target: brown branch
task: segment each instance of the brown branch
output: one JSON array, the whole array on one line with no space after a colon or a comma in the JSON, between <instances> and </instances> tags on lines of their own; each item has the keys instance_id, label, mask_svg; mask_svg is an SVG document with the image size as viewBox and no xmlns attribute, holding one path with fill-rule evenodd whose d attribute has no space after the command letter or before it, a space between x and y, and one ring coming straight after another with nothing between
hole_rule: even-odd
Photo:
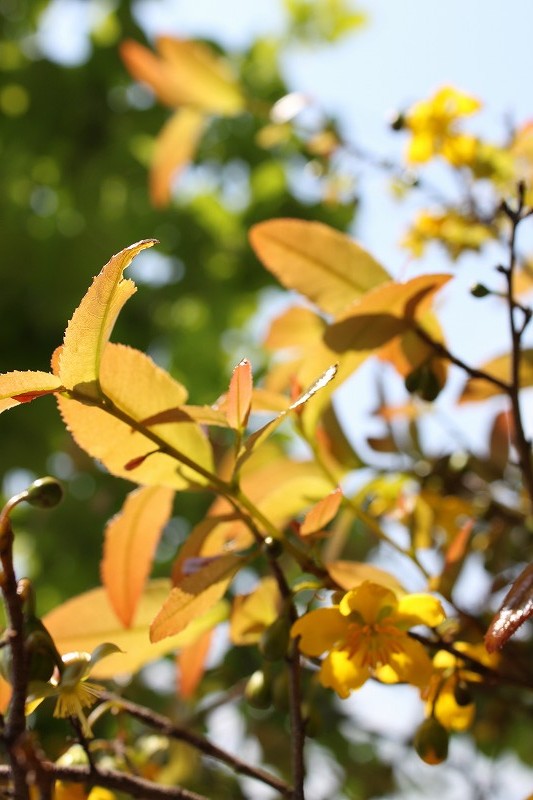
<instances>
[{"instance_id":1,"label":"brown branch","mask_svg":"<svg viewBox=\"0 0 533 800\"><path fill-rule=\"evenodd\" d=\"M83 784L89 786L97 786L120 792L141 800L209 800L206 796L182 788L161 786L145 779L114 770L102 768L97 768L95 772L88 766L59 766L51 762L43 762L41 766L47 773L50 779ZM0 766L0 778L9 778L11 774L10 767Z\"/></svg>"},{"instance_id":2,"label":"brown branch","mask_svg":"<svg viewBox=\"0 0 533 800\"><path fill-rule=\"evenodd\" d=\"M517 263L516 242L517 230L521 221L531 213L525 209L525 184L521 182L518 187L518 201L516 210L512 209L507 203L502 203L502 209L512 224L509 239L509 261L507 267L500 267L499 271L505 275L507 282L507 300L512 347L511 356L511 382L509 394L512 408L514 427L514 443L518 456L518 462L529 498L530 507L533 506L533 467L531 457L531 442L527 439L524 428L519 396L520 390L520 372L522 352L522 337L531 316L521 309L524 314L522 325L518 327L515 315L515 309L517 305L514 299L514 277Z\"/></svg>"},{"instance_id":3,"label":"brown branch","mask_svg":"<svg viewBox=\"0 0 533 800\"><path fill-rule=\"evenodd\" d=\"M24 763L24 739L26 732L25 706L28 678L28 666L24 643L24 621L21 601L17 591L17 582L13 565L13 545L14 537L9 516L10 507L6 506L0 514L0 558L2 566L1 589L7 614L9 642L11 661L12 696L3 735L10 763L13 782L13 800L29 800L29 791L26 780L26 771Z\"/></svg>"},{"instance_id":4,"label":"brown branch","mask_svg":"<svg viewBox=\"0 0 533 800\"><path fill-rule=\"evenodd\" d=\"M291 787L283 781L264 770L258 767L253 767L240 759L215 745L205 738L189 730L176 725L167 718L151 710L109 693L103 693L102 697L111 703L119 710L143 722L149 727L154 728L170 738L185 742L205 755L226 764L237 773L257 780L273 788L283 796L292 800L295 796Z\"/></svg>"}]
</instances>

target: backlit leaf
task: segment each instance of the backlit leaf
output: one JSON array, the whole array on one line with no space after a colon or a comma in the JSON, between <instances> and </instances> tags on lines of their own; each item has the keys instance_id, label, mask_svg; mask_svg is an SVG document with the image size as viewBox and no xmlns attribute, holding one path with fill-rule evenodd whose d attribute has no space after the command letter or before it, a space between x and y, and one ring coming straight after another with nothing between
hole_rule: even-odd
<instances>
[{"instance_id":1,"label":"backlit leaf","mask_svg":"<svg viewBox=\"0 0 533 800\"><path fill-rule=\"evenodd\" d=\"M63 385L70 390L76 387L83 388L84 394L97 399L101 395L98 384L102 356L118 314L126 302L136 290L135 284L129 279L123 279L123 273L138 253L156 244L157 240L151 239L138 242L124 249L112 257L95 278L68 324L64 338L64 344L59 357L59 377Z\"/></svg>"},{"instance_id":2,"label":"backlit leaf","mask_svg":"<svg viewBox=\"0 0 533 800\"><path fill-rule=\"evenodd\" d=\"M193 696L205 672L207 659L213 636L213 629L206 631L195 641L180 650L177 657L177 662L179 673L179 693L182 698L189 698Z\"/></svg>"},{"instance_id":3,"label":"backlit leaf","mask_svg":"<svg viewBox=\"0 0 533 800\"><path fill-rule=\"evenodd\" d=\"M493 619L485 636L485 644L489 653L501 649L518 628L526 622L533 614L533 564L529 564L520 574L514 582L505 598L501 607Z\"/></svg>"},{"instance_id":4,"label":"backlit leaf","mask_svg":"<svg viewBox=\"0 0 533 800\"><path fill-rule=\"evenodd\" d=\"M482 378L471 378L466 383L461 396L458 402L478 402L493 396L504 393L504 389ZM510 384L512 375L511 354L506 354L483 364L479 369L500 380ZM525 388L533 385L533 349L525 349L521 351L520 370L520 388Z\"/></svg>"},{"instance_id":5,"label":"backlit leaf","mask_svg":"<svg viewBox=\"0 0 533 800\"><path fill-rule=\"evenodd\" d=\"M243 359L234 369L232 375L226 399L225 410L229 425L235 430L241 430L245 428L250 413L252 396L253 384L251 365L248 359Z\"/></svg>"},{"instance_id":6,"label":"backlit leaf","mask_svg":"<svg viewBox=\"0 0 533 800\"><path fill-rule=\"evenodd\" d=\"M299 532L301 536L306 536L317 532L323 530L328 523L335 517L339 509L343 497L341 489L337 488L324 498L308 511L300 527Z\"/></svg>"},{"instance_id":7,"label":"backlit leaf","mask_svg":"<svg viewBox=\"0 0 533 800\"><path fill-rule=\"evenodd\" d=\"M194 158L199 141L205 126L205 115L192 108L182 108L175 112L165 124L158 135L150 167L150 196L154 207L165 207L170 201L173 181L177 178L182 169L190 163Z\"/></svg>"},{"instance_id":8,"label":"backlit leaf","mask_svg":"<svg viewBox=\"0 0 533 800\"><path fill-rule=\"evenodd\" d=\"M32 400L40 396L53 393L62 386L60 379L51 373L36 371L14 371L0 375L0 412Z\"/></svg>"},{"instance_id":9,"label":"backlit leaf","mask_svg":"<svg viewBox=\"0 0 533 800\"><path fill-rule=\"evenodd\" d=\"M234 575L244 562L241 557L231 554L212 559L196 572L185 577L178 587L173 588L152 623L150 630L150 638L152 642L157 642L186 630L196 620L198 616L202 616L212 609L223 596Z\"/></svg>"},{"instance_id":10,"label":"backlit leaf","mask_svg":"<svg viewBox=\"0 0 533 800\"><path fill-rule=\"evenodd\" d=\"M211 446L200 426L193 422L153 425L146 430L158 438L155 442L135 427L142 421L167 409L182 405L187 399L187 390L143 353L127 346L109 343L104 352L100 373L101 389L124 419L119 419L100 408L60 396L58 402L64 422L78 444L91 456L101 461L111 473L142 484L165 486L179 490L198 483L205 484L206 479L165 452L157 452L149 456L135 469L127 469L128 463L160 447L167 448L167 452L178 451L205 469L211 470L212 464Z\"/></svg>"},{"instance_id":11,"label":"backlit leaf","mask_svg":"<svg viewBox=\"0 0 533 800\"><path fill-rule=\"evenodd\" d=\"M258 257L286 288L295 289L315 303L325 312L335 314L376 286L390 279L389 275L371 255L345 235L322 223L291 219L276 219L259 223L250 230L250 241Z\"/></svg>"},{"instance_id":12,"label":"backlit leaf","mask_svg":"<svg viewBox=\"0 0 533 800\"><path fill-rule=\"evenodd\" d=\"M89 652L104 642L110 642L118 646L122 651L98 663L92 675L102 678L111 678L121 673L134 672L144 664L156 659L168 652L188 645L204 632L227 618L229 605L222 601L210 608L205 615L198 616L185 632L155 645L150 643L147 628L169 594L169 582L163 578L148 583L140 599L132 625L126 629L118 619L109 602L106 590L100 587L81 594L65 602L44 617L43 621L62 654L75 651Z\"/></svg>"},{"instance_id":13,"label":"backlit leaf","mask_svg":"<svg viewBox=\"0 0 533 800\"><path fill-rule=\"evenodd\" d=\"M238 645L248 645L258 643L262 633L280 614L282 603L281 597L277 583L273 577L269 576L262 579L251 593L244 595L237 595L234 599L231 615L230 630L230 637L233 644Z\"/></svg>"},{"instance_id":14,"label":"backlit leaf","mask_svg":"<svg viewBox=\"0 0 533 800\"><path fill-rule=\"evenodd\" d=\"M121 46L121 56L129 72L135 79L145 83L154 91L160 101L171 107L188 106L211 113L225 115L235 115L244 110L245 104L244 98L237 82L224 60L214 54L213 50L205 45L196 42L163 36L156 40L157 55L142 45L132 40L125 41Z\"/></svg>"},{"instance_id":15,"label":"backlit leaf","mask_svg":"<svg viewBox=\"0 0 533 800\"><path fill-rule=\"evenodd\" d=\"M128 495L121 511L109 521L106 527L101 572L102 582L107 591L110 602L118 617L126 628L130 626L146 580L151 570L153 556L162 531L169 519L172 510L173 490L163 487L147 486L138 489Z\"/></svg>"}]
</instances>

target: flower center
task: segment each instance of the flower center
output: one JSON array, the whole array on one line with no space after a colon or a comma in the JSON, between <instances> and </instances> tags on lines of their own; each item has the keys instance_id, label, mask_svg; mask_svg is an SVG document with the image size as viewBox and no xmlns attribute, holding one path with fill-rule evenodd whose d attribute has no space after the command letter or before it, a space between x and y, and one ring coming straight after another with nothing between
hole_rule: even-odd
<instances>
[{"instance_id":1,"label":"flower center","mask_svg":"<svg viewBox=\"0 0 533 800\"><path fill-rule=\"evenodd\" d=\"M362 665L375 669L390 662L391 655L402 652L401 639L404 633L387 621L371 623L353 623L349 625L345 643L342 649L347 651L350 658L354 658L357 654Z\"/></svg>"}]
</instances>

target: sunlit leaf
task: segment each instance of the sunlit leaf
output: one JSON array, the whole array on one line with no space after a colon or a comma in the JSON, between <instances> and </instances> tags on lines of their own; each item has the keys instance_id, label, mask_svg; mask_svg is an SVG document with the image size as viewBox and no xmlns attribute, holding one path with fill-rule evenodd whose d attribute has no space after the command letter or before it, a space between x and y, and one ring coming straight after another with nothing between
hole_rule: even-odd
<instances>
[{"instance_id":1,"label":"sunlit leaf","mask_svg":"<svg viewBox=\"0 0 533 800\"><path fill-rule=\"evenodd\" d=\"M504 393L504 389L487 380L480 378L471 378L466 383L458 402L478 402L493 396ZM510 354L506 354L483 364L479 369L497 379L510 384L512 376L512 358ZM520 388L525 388L533 385L533 349L523 349L520 355Z\"/></svg>"},{"instance_id":2,"label":"sunlit leaf","mask_svg":"<svg viewBox=\"0 0 533 800\"><path fill-rule=\"evenodd\" d=\"M342 353L348 350L368 352L376 352L395 337L412 329L418 311L421 317L432 296L450 280L451 275L422 275L404 283L390 282L374 289L339 315L325 333L326 344L335 352Z\"/></svg>"},{"instance_id":3,"label":"sunlit leaf","mask_svg":"<svg viewBox=\"0 0 533 800\"><path fill-rule=\"evenodd\" d=\"M96 398L102 396L98 385L102 356L117 317L124 304L136 290L135 284L129 279L123 279L123 273L138 253L156 244L158 240L151 239L141 241L122 250L111 258L95 278L76 310L65 331L64 344L59 357L59 379L67 389L82 388L86 396Z\"/></svg>"},{"instance_id":4,"label":"sunlit leaf","mask_svg":"<svg viewBox=\"0 0 533 800\"><path fill-rule=\"evenodd\" d=\"M151 624L150 631L150 638L152 642L157 642L186 630L198 617L202 616L212 609L223 596L237 570L244 564L243 559L238 556L230 554L213 559L194 573L184 578L179 586L173 588Z\"/></svg>"},{"instance_id":5,"label":"sunlit leaf","mask_svg":"<svg viewBox=\"0 0 533 800\"><path fill-rule=\"evenodd\" d=\"M178 451L205 469L212 470L212 453L210 445L200 426L193 422L153 425L145 430L158 437L156 443L136 427L144 420L171 408L183 405L187 398L187 390L143 353L123 345L109 343L104 352L100 373L101 389L122 419L100 408L58 396L59 406L64 422L76 441L89 455L100 460L111 473L142 484L165 486L179 490L196 483L205 483L205 479L190 467L184 466L175 458L163 452L156 452L149 456L135 469L127 469L127 464L159 447L166 448L168 453Z\"/></svg>"},{"instance_id":6,"label":"sunlit leaf","mask_svg":"<svg viewBox=\"0 0 533 800\"><path fill-rule=\"evenodd\" d=\"M489 653L501 649L518 628L526 622L533 614L533 564L529 564L514 581L499 610L493 619L485 636L485 644Z\"/></svg>"},{"instance_id":7,"label":"sunlit leaf","mask_svg":"<svg viewBox=\"0 0 533 800\"><path fill-rule=\"evenodd\" d=\"M307 345L314 340L322 336L325 328L325 322L320 316L309 308L302 306L292 306L275 318L272 322L264 342L264 346L273 350L279 350L287 348L296 348Z\"/></svg>"},{"instance_id":8,"label":"sunlit leaf","mask_svg":"<svg viewBox=\"0 0 533 800\"><path fill-rule=\"evenodd\" d=\"M53 393L62 386L60 379L51 373L35 371L14 371L0 375L0 413L11 408L44 395Z\"/></svg>"},{"instance_id":9,"label":"sunlit leaf","mask_svg":"<svg viewBox=\"0 0 533 800\"><path fill-rule=\"evenodd\" d=\"M62 654L77 651L89 652L104 642L110 642L118 646L123 652L112 656L99 663L92 674L101 678L111 678L121 673L134 672L143 665L171 651L188 645L204 632L227 618L229 605L223 601L213 605L205 614L199 615L183 633L156 645L149 643L148 626L168 596L169 582L161 578L148 583L139 602L133 623L128 629L124 628L112 609L105 589L100 587L81 594L65 602L44 617L43 621Z\"/></svg>"},{"instance_id":10,"label":"sunlit leaf","mask_svg":"<svg viewBox=\"0 0 533 800\"><path fill-rule=\"evenodd\" d=\"M351 561L332 561L325 565L328 573L337 586L345 590L351 590L365 581L370 581L384 586L390 589L397 594L403 594L405 590L399 581L391 574L371 564Z\"/></svg>"},{"instance_id":11,"label":"sunlit leaf","mask_svg":"<svg viewBox=\"0 0 533 800\"><path fill-rule=\"evenodd\" d=\"M253 591L245 595L237 595L234 599L231 615L230 630L230 637L233 644L238 645L245 645L256 644L259 640L263 631L279 616L282 604L279 589L277 583L273 577L268 576L262 579Z\"/></svg>"},{"instance_id":12,"label":"sunlit leaf","mask_svg":"<svg viewBox=\"0 0 533 800\"><path fill-rule=\"evenodd\" d=\"M242 430L246 425L250 413L253 387L253 382L251 365L248 359L243 359L234 369L232 375L226 399L225 410L229 425L235 430Z\"/></svg>"},{"instance_id":13,"label":"sunlit leaf","mask_svg":"<svg viewBox=\"0 0 533 800\"><path fill-rule=\"evenodd\" d=\"M121 511L106 526L103 557L101 565L102 582L107 591L110 603L124 626L130 627L146 580L151 570L153 556L162 531L170 517L174 493L172 489L157 486L141 487L129 494Z\"/></svg>"},{"instance_id":14,"label":"sunlit leaf","mask_svg":"<svg viewBox=\"0 0 533 800\"><path fill-rule=\"evenodd\" d=\"M150 427L154 425L175 423L192 422L196 422L202 425L223 427L227 428L229 425L225 414L218 408L206 405L202 406L184 405L183 406L167 409L143 420L142 424Z\"/></svg>"},{"instance_id":15,"label":"sunlit leaf","mask_svg":"<svg viewBox=\"0 0 533 800\"><path fill-rule=\"evenodd\" d=\"M335 314L376 286L390 279L389 275L371 255L345 235L322 223L291 219L275 219L256 224L250 231L250 241L258 257L286 288L295 289L314 302L325 312Z\"/></svg>"},{"instance_id":16,"label":"sunlit leaf","mask_svg":"<svg viewBox=\"0 0 533 800\"><path fill-rule=\"evenodd\" d=\"M207 659L209 652L213 636L213 630L207 630L195 641L180 650L177 657L177 662L179 674L179 692L181 697L187 699L193 696L205 672Z\"/></svg>"},{"instance_id":17,"label":"sunlit leaf","mask_svg":"<svg viewBox=\"0 0 533 800\"><path fill-rule=\"evenodd\" d=\"M306 536L317 532L323 530L330 521L334 518L338 511L343 497L341 489L337 488L324 498L308 511L300 527L299 532L301 536Z\"/></svg>"},{"instance_id":18,"label":"sunlit leaf","mask_svg":"<svg viewBox=\"0 0 533 800\"><path fill-rule=\"evenodd\" d=\"M121 46L121 56L129 72L135 79L145 83L154 91L160 101L171 107L188 106L214 114L231 115L240 113L245 107L244 97L236 80L223 59L215 55L212 49L200 43L165 36L156 39L157 55L137 42L130 40L123 42Z\"/></svg>"},{"instance_id":19,"label":"sunlit leaf","mask_svg":"<svg viewBox=\"0 0 533 800\"><path fill-rule=\"evenodd\" d=\"M514 423L512 413L508 410L504 410L497 414L493 422L490 434L489 447L490 461L498 469L503 470L509 462L509 458L510 446L514 439Z\"/></svg>"},{"instance_id":20,"label":"sunlit leaf","mask_svg":"<svg viewBox=\"0 0 533 800\"><path fill-rule=\"evenodd\" d=\"M192 161L205 126L205 115L192 108L182 108L175 112L165 124L158 134L150 167L150 195L153 205L160 208L166 206L170 201L173 181L177 178L182 169Z\"/></svg>"}]
</instances>

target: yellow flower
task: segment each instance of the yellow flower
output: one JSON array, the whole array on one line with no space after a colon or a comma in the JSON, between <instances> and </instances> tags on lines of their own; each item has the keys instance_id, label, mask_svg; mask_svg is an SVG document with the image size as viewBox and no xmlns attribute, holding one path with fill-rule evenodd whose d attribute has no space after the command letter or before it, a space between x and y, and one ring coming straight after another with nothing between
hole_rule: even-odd
<instances>
[{"instance_id":1,"label":"yellow flower","mask_svg":"<svg viewBox=\"0 0 533 800\"><path fill-rule=\"evenodd\" d=\"M424 211L419 213L410 229L402 240L401 245L411 251L416 258L422 256L427 245L432 242L436 241L446 248L451 258L455 260L466 250L479 251L481 247L487 240L494 238L494 234L488 226L453 211L438 214L434 214Z\"/></svg>"},{"instance_id":2,"label":"yellow flower","mask_svg":"<svg viewBox=\"0 0 533 800\"><path fill-rule=\"evenodd\" d=\"M479 682L483 679L480 674L467 667L467 662L456 655L440 649L433 658L433 667L434 671L427 687L422 690L422 696L426 701L426 715L435 717L447 730L464 731L471 726L475 713L475 706L469 695L468 684ZM455 649L473 658L486 666L496 666L499 659L498 654L488 654L483 644L475 645L463 642L458 642L453 645Z\"/></svg>"},{"instance_id":3,"label":"yellow flower","mask_svg":"<svg viewBox=\"0 0 533 800\"><path fill-rule=\"evenodd\" d=\"M75 717L79 721L85 736L92 737L92 731L83 710L94 704L104 687L87 680L95 664L103 658L117 652L121 652L117 645L106 643L97 647L91 654L84 652L74 652L62 656L63 668L60 679L53 678L48 682L36 681L30 682L27 701L26 713L31 713L41 702L46 697L57 697L54 713L54 717Z\"/></svg>"},{"instance_id":4,"label":"yellow flower","mask_svg":"<svg viewBox=\"0 0 533 800\"><path fill-rule=\"evenodd\" d=\"M408 161L412 163L425 163L434 156L441 155L455 166L469 165L475 159L478 143L475 137L457 131L457 123L460 118L475 113L481 106L480 101L451 87L443 87L430 99L416 103L405 115L405 126L411 131L412 135L407 154Z\"/></svg>"},{"instance_id":5,"label":"yellow flower","mask_svg":"<svg viewBox=\"0 0 533 800\"><path fill-rule=\"evenodd\" d=\"M323 686L332 688L343 698L348 697L350 691L361 687L367 679L373 677L385 683L405 682L421 687L428 683L432 668L431 661L422 645L408 635L408 629L421 624L434 626L443 621L445 615L440 603L436 598L426 594L415 594L399 597L389 589L379 584L366 581L342 597L339 604L332 607L315 609L301 617L292 627L291 636L300 637L299 646L302 653L314 658L328 652L322 663L319 676Z\"/></svg>"}]
</instances>

